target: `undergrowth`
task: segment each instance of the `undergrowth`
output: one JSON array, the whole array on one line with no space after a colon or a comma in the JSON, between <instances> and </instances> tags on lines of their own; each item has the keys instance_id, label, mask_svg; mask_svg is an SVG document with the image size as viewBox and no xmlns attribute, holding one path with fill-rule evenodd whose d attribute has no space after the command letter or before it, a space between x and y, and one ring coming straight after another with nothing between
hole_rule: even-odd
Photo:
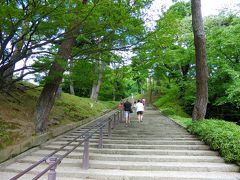
<instances>
[{"instance_id":1,"label":"undergrowth","mask_svg":"<svg viewBox=\"0 0 240 180\"><path fill-rule=\"evenodd\" d=\"M239 126L232 122L228 122L223 120L213 119L205 119L200 121L192 122L192 120L183 110L179 103L176 89L172 89L167 91L167 93L159 97L159 99L153 104L160 109L161 113L168 116L179 124L184 127L191 133L196 135L212 148L212 150L217 150L224 159L229 162L240 161L240 126Z\"/></svg>"},{"instance_id":2,"label":"undergrowth","mask_svg":"<svg viewBox=\"0 0 240 180\"><path fill-rule=\"evenodd\" d=\"M197 135L207 143L214 150L218 150L223 158L227 161L240 161L240 126L239 126L232 122L227 122L223 120L220 120L210 119L208 120L203 120L195 122L189 127L189 131L192 133Z\"/></svg>"}]
</instances>

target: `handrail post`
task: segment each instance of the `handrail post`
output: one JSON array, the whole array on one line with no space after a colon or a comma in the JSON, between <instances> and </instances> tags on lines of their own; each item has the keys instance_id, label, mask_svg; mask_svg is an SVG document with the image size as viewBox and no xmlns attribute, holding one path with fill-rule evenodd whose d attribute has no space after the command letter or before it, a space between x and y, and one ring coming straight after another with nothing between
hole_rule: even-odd
<instances>
[{"instance_id":1,"label":"handrail post","mask_svg":"<svg viewBox=\"0 0 240 180\"><path fill-rule=\"evenodd\" d=\"M88 136L86 140L85 138L84 145L83 156L82 163L82 167L85 171L86 170L89 168L89 141Z\"/></svg>"},{"instance_id":2,"label":"handrail post","mask_svg":"<svg viewBox=\"0 0 240 180\"><path fill-rule=\"evenodd\" d=\"M112 134L111 129L111 118L108 119L110 119L108 123L108 135L110 138Z\"/></svg>"},{"instance_id":3,"label":"handrail post","mask_svg":"<svg viewBox=\"0 0 240 180\"><path fill-rule=\"evenodd\" d=\"M119 122L122 122L123 116L123 110L120 110L120 118Z\"/></svg>"},{"instance_id":4,"label":"handrail post","mask_svg":"<svg viewBox=\"0 0 240 180\"><path fill-rule=\"evenodd\" d=\"M100 130L99 139L98 148L103 148L103 129L101 126Z\"/></svg>"},{"instance_id":5,"label":"handrail post","mask_svg":"<svg viewBox=\"0 0 240 180\"><path fill-rule=\"evenodd\" d=\"M114 113L113 116L113 124L112 129L114 129L116 125L116 113Z\"/></svg>"},{"instance_id":6,"label":"handrail post","mask_svg":"<svg viewBox=\"0 0 240 180\"><path fill-rule=\"evenodd\" d=\"M117 125L119 122L119 111L117 111L116 118Z\"/></svg>"},{"instance_id":7,"label":"handrail post","mask_svg":"<svg viewBox=\"0 0 240 180\"><path fill-rule=\"evenodd\" d=\"M56 180L56 173L55 168L56 170L56 165L54 166L49 170L48 175L48 180ZM57 159L57 157L50 157L49 160L49 165L51 165L55 163L56 163Z\"/></svg>"},{"instance_id":8,"label":"handrail post","mask_svg":"<svg viewBox=\"0 0 240 180\"><path fill-rule=\"evenodd\" d=\"M119 124L120 122L120 112L122 111L118 111L117 114L117 120Z\"/></svg>"}]
</instances>

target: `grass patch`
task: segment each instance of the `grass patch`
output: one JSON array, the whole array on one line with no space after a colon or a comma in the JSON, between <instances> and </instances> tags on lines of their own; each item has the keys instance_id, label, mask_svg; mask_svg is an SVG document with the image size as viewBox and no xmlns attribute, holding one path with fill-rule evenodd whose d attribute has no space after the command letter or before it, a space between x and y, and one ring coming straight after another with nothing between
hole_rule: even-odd
<instances>
[{"instance_id":1,"label":"grass patch","mask_svg":"<svg viewBox=\"0 0 240 180\"><path fill-rule=\"evenodd\" d=\"M174 120L176 122L182 126L186 128L190 126L191 124L192 126L192 118L188 118L174 115L171 115L170 118Z\"/></svg>"},{"instance_id":2,"label":"grass patch","mask_svg":"<svg viewBox=\"0 0 240 180\"><path fill-rule=\"evenodd\" d=\"M208 120L204 120L195 122L189 127L189 131L192 133L197 135L207 143L214 150L218 150L223 158L227 161L240 161L240 126L236 125L236 124L231 122L227 122L223 120L217 120L212 119Z\"/></svg>"},{"instance_id":3,"label":"grass patch","mask_svg":"<svg viewBox=\"0 0 240 180\"><path fill-rule=\"evenodd\" d=\"M189 115L183 111L182 107L179 105L178 100L173 98L174 96L169 95L165 95L160 97L159 98L155 103L154 101L154 105L160 109L161 113L163 113L163 114L168 116L175 115L183 117L189 117Z\"/></svg>"},{"instance_id":4,"label":"grass patch","mask_svg":"<svg viewBox=\"0 0 240 180\"><path fill-rule=\"evenodd\" d=\"M19 125L16 123L11 122L7 122L3 121L0 117L0 149L2 149L7 146L10 145L14 144L14 143L16 140L16 138L19 138L19 133L14 131L18 128Z\"/></svg>"},{"instance_id":5,"label":"grass patch","mask_svg":"<svg viewBox=\"0 0 240 180\"><path fill-rule=\"evenodd\" d=\"M89 98L85 98L72 95L66 93L62 93L61 97L57 99L57 100L51 113L50 118L50 124L52 119L52 121L56 122L52 124L56 124L59 125L64 124L68 124L68 123L80 121L86 118L96 116L101 114L115 107L117 107L117 102L105 102L101 101L97 102L94 101Z\"/></svg>"},{"instance_id":6,"label":"grass patch","mask_svg":"<svg viewBox=\"0 0 240 180\"><path fill-rule=\"evenodd\" d=\"M39 96L42 88L39 87L37 88L30 84L25 82L18 83L18 84L9 94L0 92L0 148L4 148L8 146L20 143L28 137L35 135L35 126L33 120L33 114L36 103ZM95 102L88 98L84 98L71 95L66 93L62 93L62 96L56 100L55 104L51 112L48 123L48 129L54 129L55 127L62 126L75 122L83 120L85 118L97 116L109 110L117 107L118 103L111 101L107 102L103 101Z\"/></svg>"}]
</instances>

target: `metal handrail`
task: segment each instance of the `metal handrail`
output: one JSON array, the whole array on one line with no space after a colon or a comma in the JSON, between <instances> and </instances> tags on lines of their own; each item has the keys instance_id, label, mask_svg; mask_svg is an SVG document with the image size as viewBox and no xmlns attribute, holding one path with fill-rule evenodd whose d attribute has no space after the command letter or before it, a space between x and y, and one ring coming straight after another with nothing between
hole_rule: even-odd
<instances>
[{"instance_id":1,"label":"metal handrail","mask_svg":"<svg viewBox=\"0 0 240 180\"><path fill-rule=\"evenodd\" d=\"M85 131L66 144L62 146L56 150L42 158L42 159L30 166L26 169L21 172L10 179L11 180L15 180L19 178L42 163L42 162L46 162L50 157L53 157L53 155L60 151L72 143L77 141L77 139L82 138L77 145L73 146L73 148L69 149L66 153L59 158L57 158L49 164L47 168L46 168L33 178L33 180L37 180L38 179L47 172L53 170L55 173L56 166L61 163L62 160L79 146L84 142L89 141L89 140L92 136L93 135L100 130L105 127L107 123L111 122L113 119L115 122L115 116L117 111L118 115L118 120L122 119L122 110L118 110L114 112L106 115L104 115L108 117L103 117L97 118L95 122L91 124L89 125L88 130ZM99 118L100 120L96 123L96 122ZM111 118L111 116L114 116L114 118ZM101 119L105 118L104 119L104 120Z\"/></svg>"}]
</instances>

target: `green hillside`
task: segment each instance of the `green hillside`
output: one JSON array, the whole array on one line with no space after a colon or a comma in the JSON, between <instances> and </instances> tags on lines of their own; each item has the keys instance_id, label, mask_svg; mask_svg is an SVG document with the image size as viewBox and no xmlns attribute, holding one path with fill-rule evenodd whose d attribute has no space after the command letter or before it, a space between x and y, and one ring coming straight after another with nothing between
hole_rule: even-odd
<instances>
[{"instance_id":1,"label":"green hillside","mask_svg":"<svg viewBox=\"0 0 240 180\"><path fill-rule=\"evenodd\" d=\"M27 86L22 84L17 86L10 94L4 93L0 93L0 147L1 149L10 145L17 144L23 141L27 137L35 135L35 131L34 124L32 118L37 99L40 93L41 89L39 88L35 88L30 85ZM105 102L101 101L95 102L88 98L84 98L71 95L66 93L62 93L61 97L58 97L50 116L48 124L48 130L57 127L83 120L83 119L99 115L117 106L117 102Z\"/></svg>"}]
</instances>

